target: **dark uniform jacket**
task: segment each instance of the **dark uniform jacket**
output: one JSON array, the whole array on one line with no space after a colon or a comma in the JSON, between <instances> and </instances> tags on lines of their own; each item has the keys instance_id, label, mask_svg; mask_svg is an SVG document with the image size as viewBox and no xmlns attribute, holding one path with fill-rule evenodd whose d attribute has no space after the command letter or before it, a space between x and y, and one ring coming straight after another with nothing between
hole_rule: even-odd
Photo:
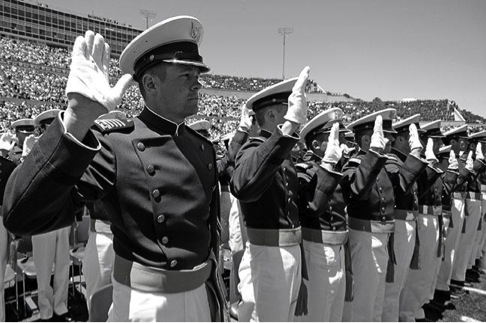
<instances>
[{"instance_id":1,"label":"dark uniform jacket","mask_svg":"<svg viewBox=\"0 0 486 323\"><path fill-rule=\"evenodd\" d=\"M252 137L240 149L236 158L236 165L231 182L231 190L234 196L239 199L246 227L258 229L288 229L300 227L297 204L298 204L298 181L296 171L290 155L292 149L299 139L298 137L284 135L279 127L272 134L262 129L259 137Z\"/></svg>"},{"instance_id":2,"label":"dark uniform jacket","mask_svg":"<svg viewBox=\"0 0 486 323\"><path fill-rule=\"evenodd\" d=\"M210 252L210 246L217 251L217 219L219 215L219 195L215 162L215 153L211 143L184 125L177 125L155 114L146 108L132 123L120 129L101 132L89 131L83 142L85 147L65 132L60 117L55 119L21 166L16 169L9 180L5 197L5 226L13 232L20 234L36 234L59 228L72 223L75 211L87 202L102 199L111 221L114 238L114 249L117 255L144 265L176 270L191 269L207 260Z\"/></svg>"},{"instance_id":3,"label":"dark uniform jacket","mask_svg":"<svg viewBox=\"0 0 486 323\"><path fill-rule=\"evenodd\" d=\"M399 210L414 211L418 211L418 195L417 197L418 187L417 180L424 172L428 164L425 160L417 158L410 154L406 155L397 149L392 148L392 149L385 167L393 183L395 198L395 209Z\"/></svg>"},{"instance_id":4,"label":"dark uniform jacket","mask_svg":"<svg viewBox=\"0 0 486 323\"><path fill-rule=\"evenodd\" d=\"M321 159L318 155L305 154L306 159L305 163L300 163L296 165L299 181L299 208L302 227L319 230L334 231L347 231L346 206L339 181L343 178L340 172L327 170L319 166Z\"/></svg>"},{"instance_id":5,"label":"dark uniform jacket","mask_svg":"<svg viewBox=\"0 0 486 323\"><path fill-rule=\"evenodd\" d=\"M359 151L357 155L349 160L343 169L343 178L341 183L347 207L349 217L365 220L384 221L388 221L393 220L394 206L394 196L392 183L384 167L388 157L370 150L367 153L363 151Z\"/></svg>"},{"instance_id":6,"label":"dark uniform jacket","mask_svg":"<svg viewBox=\"0 0 486 323\"><path fill-rule=\"evenodd\" d=\"M459 174L457 171L448 169L447 171L443 173L442 178L443 185L442 196L442 207L443 211L451 211L452 203L452 194L454 186L456 185Z\"/></svg>"},{"instance_id":7,"label":"dark uniform jacket","mask_svg":"<svg viewBox=\"0 0 486 323\"><path fill-rule=\"evenodd\" d=\"M476 192L476 184L474 183L477 176L481 173L485 166L485 162L481 160L476 159L473 163L473 172L471 172L465 168L467 155L468 154L464 153L458 160L459 168L459 176L456 184L454 188L454 192L467 192L471 189L473 189L473 192ZM468 186L471 181L471 187Z\"/></svg>"},{"instance_id":8,"label":"dark uniform jacket","mask_svg":"<svg viewBox=\"0 0 486 323\"><path fill-rule=\"evenodd\" d=\"M424 205L429 206L436 206L438 207L442 205L442 193L443 185L441 180L439 180L441 175L443 174L443 171L436 167L429 164L424 173L420 177L417 182L418 184L418 191L419 205L422 206Z\"/></svg>"}]
</instances>

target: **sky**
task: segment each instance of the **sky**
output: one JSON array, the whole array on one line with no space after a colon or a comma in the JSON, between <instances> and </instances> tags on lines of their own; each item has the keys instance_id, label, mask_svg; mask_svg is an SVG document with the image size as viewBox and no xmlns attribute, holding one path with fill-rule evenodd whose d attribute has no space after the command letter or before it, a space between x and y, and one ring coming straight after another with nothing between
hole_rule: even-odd
<instances>
[{"instance_id":1,"label":"sky","mask_svg":"<svg viewBox=\"0 0 486 323\"><path fill-rule=\"evenodd\" d=\"M327 91L350 95L368 101L378 97L383 100L396 100L404 98L429 99L450 99L456 101L461 108L486 117L486 0L247 0L37 0L53 8L66 9L78 13L93 13L98 16L115 19L145 30L146 20L140 13L140 9L156 12L156 16L149 25L176 15L191 15L197 17L204 25L204 38L199 51L214 74L249 77L278 78L298 76L301 69L308 65L311 69L311 78ZM283 62L283 36L277 32L280 27L290 27L294 31L285 38L285 66Z\"/></svg>"}]
</instances>

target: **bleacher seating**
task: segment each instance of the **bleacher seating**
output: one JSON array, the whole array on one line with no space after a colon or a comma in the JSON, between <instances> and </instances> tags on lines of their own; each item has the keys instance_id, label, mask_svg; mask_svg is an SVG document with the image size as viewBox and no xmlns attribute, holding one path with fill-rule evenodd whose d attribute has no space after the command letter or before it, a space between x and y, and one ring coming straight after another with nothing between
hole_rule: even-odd
<instances>
[{"instance_id":1,"label":"bleacher seating","mask_svg":"<svg viewBox=\"0 0 486 323\"><path fill-rule=\"evenodd\" d=\"M46 109L65 108L67 101L64 91L69 70L70 56L68 50L0 37L0 83L0 131L6 131L14 120L27 117L34 117ZM198 114L190 118L189 122L202 118L208 119L213 126L210 132L213 139L232 131L236 128L239 118L239 108L244 104L246 96L238 97L237 92L256 92L281 80L255 77L241 77L207 74L200 77L204 89L211 89L231 91L232 95L201 93ZM308 120L324 109L337 106L344 111L344 122L348 123L372 112L390 107L397 108L399 120L420 112L424 121L439 119L446 121L454 121L454 109L460 110L455 102L451 100L382 101L378 98L370 102L357 99L344 102L309 101ZM136 84L134 82L126 93L119 108L130 117L138 114L142 109L144 104ZM461 109L463 115L468 123L485 123L486 119ZM114 81L121 75L117 59L111 59L110 77ZM313 80L308 87L312 93L325 93Z\"/></svg>"}]
</instances>

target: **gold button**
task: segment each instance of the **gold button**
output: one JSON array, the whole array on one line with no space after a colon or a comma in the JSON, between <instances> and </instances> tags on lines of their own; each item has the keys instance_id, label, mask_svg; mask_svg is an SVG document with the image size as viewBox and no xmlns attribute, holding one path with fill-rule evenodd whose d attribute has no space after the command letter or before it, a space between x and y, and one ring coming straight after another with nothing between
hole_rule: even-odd
<instances>
[{"instance_id":1,"label":"gold button","mask_svg":"<svg viewBox=\"0 0 486 323\"><path fill-rule=\"evenodd\" d=\"M169 241L168 237L164 236L161 240L162 244L166 245Z\"/></svg>"},{"instance_id":2,"label":"gold button","mask_svg":"<svg viewBox=\"0 0 486 323\"><path fill-rule=\"evenodd\" d=\"M288 198L288 203L292 202L291 201L291 198Z\"/></svg>"},{"instance_id":3,"label":"gold button","mask_svg":"<svg viewBox=\"0 0 486 323\"><path fill-rule=\"evenodd\" d=\"M163 223L165 220L165 216L164 214L160 214L157 218L157 222L159 223Z\"/></svg>"},{"instance_id":4,"label":"gold button","mask_svg":"<svg viewBox=\"0 0 486 323\"><path fill-rule=\"evenodd\" d=\"M152 195L154 198L158 198L160 195L160 193L158 189L154 189L156 190L153 190Z\"/></svg>"},{"instance_id":5,"label":"gold button","mask_svg":"<svg viewBox=\"0 0 486 323\"><path fill-rule=\"evenodd\" d=\"M337 227L333 227L333 230L336 231L337 229Z\"/></svg>"},{"instance_id":6,"label":"gold button","mask_svg":"<svg viewBox=\"0 0 486 323\"><path fill-rule=\"evenodd\" d=\"M175 267L177 264L177 260L172 260L170 264L171 267Z\"/></svg>"},{"instance_id":7,"label":"gold button","mask_svg":"<svg viewBox=\"0 0 486 323\"><path fill-rule=\"evenodd\" d=\"M137 147L140 151L144 151L145 150L145 146L142 142L138 142L140 143L137 143Z\"/></svg>"},{"instance_id":8,"label":"gold button","mask_svg":"<svg viewBox=\"0 0 486 323\"><path fill-rule=\"evenodd\" d=\"M386 221L386 217L383 217L382 220L383 222Z\"/></svg>"},{"instance_id":9,"label":"gold button","mask_svg":"<svg viewBox=\"0 0 486 323\"><path fill-rule=\"evenodd\" d=\"M211 170L212 170L213 166L212 163L209 163L208 165L208 169Z\"/></svg>"},{"instance_id":10,"label":"gold button","mask_svg":"<svg viewBox=\"0 0 486 323\"><path fill-rule=\"evenodd\" d=\"M385 212L385 207L383 207L382 206L381 211Z\"/></svg>"},{"instance_id":11,"label":"gold button","mask_svg":"<svg viewBox=\"0 0 486 323\"><path fill-rule=\"evenodd\" d=\"M202 143L200 148L202 152L203 150L204 152L205 148L204 143L203 145Z\"/></svg>"},{"instance_id":12,"label":"gold button","mask_svg":"<svg viewBox=\"0 0 486 323\"><path fill-rule=\"evenodd\" d=\"M147 172L151 175L153 175L155 173L155 169L153 165L151 165L151 164L147 166Z\"/></svg>"}]
</instances>

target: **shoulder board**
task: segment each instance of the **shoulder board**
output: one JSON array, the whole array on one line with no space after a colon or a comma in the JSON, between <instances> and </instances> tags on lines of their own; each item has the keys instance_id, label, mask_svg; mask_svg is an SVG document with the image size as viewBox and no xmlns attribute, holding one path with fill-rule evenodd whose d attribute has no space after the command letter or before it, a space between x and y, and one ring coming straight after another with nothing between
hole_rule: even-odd
<instances>
[{"instance_id":1,"label":"shoulder board","mask_svg":"<svg viewBox=\"0 0 486 323\"><path fill-rule=\"evenodd\" d=\"M388 154L385 156L389 159L387 160L393 162L398 162L398 158L394 155L390 154Z\"/></svg>"},{"instance_id":2,"label":"shoulder board","mask_svg":"<svg viewBox=\"0 0 486 323\"><path fill-rule=\"evenodd\" d=\"M129 129L134 127L134 124L132 120L126 119L102 119L100 120L96 120L94 121L94 125L93 127L98 130L102 133L106 133L120 131L120 130Z\"/></svg>"},{"instance_id":3,"label":"shoulder board","mask_svg":"<svg viewBox=\"0 0 486 323\"><path fill-rule=\"evenodd\" d=\"M265 138L261 137L250 137L249 136L248 141L253 141L251 142L255 141L264 142L265 140Z\"/></svg>"},{"instance_id":4,"label":"shoulder board","mask_svg":"<svg viewBox=\"0 0 486 323\"><path fill-rule=\"evenodd\" d=\"M305 170L309 169L313 167L310 163L297 163L296 162L295 167L300 169Z\"/></svg>"},{"instance_id":5,"label":"shoulder board","mask_svg":"<svg viewBox=\"0 0 486 323\"><path fill-rule=\"evenodd\" d=\"M361 164L361 159L353 157L349 159L348 162L349 163Z\"/></svg>"}]
</instances>

